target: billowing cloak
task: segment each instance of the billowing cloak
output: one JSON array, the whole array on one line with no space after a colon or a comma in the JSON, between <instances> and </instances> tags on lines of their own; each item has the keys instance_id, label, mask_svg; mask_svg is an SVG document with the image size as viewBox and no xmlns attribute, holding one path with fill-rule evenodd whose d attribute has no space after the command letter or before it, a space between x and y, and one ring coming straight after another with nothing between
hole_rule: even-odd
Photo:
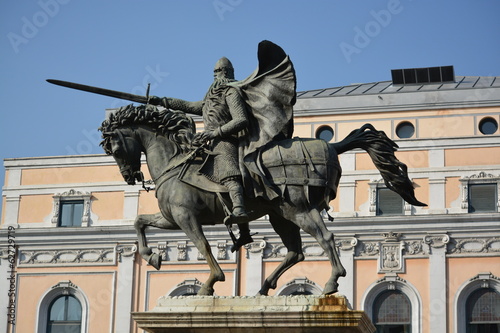
<instances>
[{"instance_id":1,"label":"billowing cloak","mask_svg":"<svg viewBox=\"0 0 500 333\"><path fill-rule=\"evenodd\" d=\"M242 170L246 188L251 187L254 191L254 195L266 197L271 200L279 195L267 186L261 186L265 184L269 186L259 166L258 150L272 141L292 138L293 130L293 106L296 100L296 77L292 62L281 47L269 41L261 41L258 47L258 67L249 77L244 80L228 84L238 89L247 105L247 109L249 121L248 131L240 147L240 156L243 160ZM253 179L253 184L250 184L249 176ZM250 176L246 171L250 171Z\"/></svg>"}]
</instances>

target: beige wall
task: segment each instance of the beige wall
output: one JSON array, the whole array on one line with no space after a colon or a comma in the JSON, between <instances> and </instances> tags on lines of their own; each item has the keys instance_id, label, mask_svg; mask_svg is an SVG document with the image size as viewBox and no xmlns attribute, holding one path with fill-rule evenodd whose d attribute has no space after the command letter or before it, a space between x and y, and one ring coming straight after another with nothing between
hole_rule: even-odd
<instances>
[{"instance_id":1,"label":"beige wall","mask_svg":"<svg viewBox=\"0 0 500 333\"><path fill-rule=\"evenodd\" d=\"M21 185L43 185L56 184L79 183L110 182L108 181L123 181L123 178L120 173L118 167L113 165L114 166L97 166L75 167L44 168L36 169L22 169Z\"/></svg>"},{"instance_id":2,"label":"beige wall","mask_svg":"<svg viewBox=\"0 0 500 333\"><path fill-rule=\"evenodd\" d=\"M448 277L447 290L447 303L451 306L451 310L448 313L449 332L455 332L455 321L453 307L455 304L455 299L459 290L464 284L469 283L471 278L475 277L478 273L489 272L495 276L500 276L500 263L497 256L495 257L476 257L462 258L458 257L452 258L447 258L447 273Z\"/></svg>"},{"instance_id":3,"label":"beige wall","mask_svg":"<svg viewBox=\"0 0 500 333\"><path fill-rule=\"evenodd\" d=\"M485 147L483 148L471 148L453 149L449 149L445 150L445 166L458 166L481 165L489 165L500 164L500 147Z\"/></svg>"},{"instance_id":4,"label":"beige wall","mask_svg":"<svg viewBox=\"0 0 500 333\"><path fill-rule=\"evenodd\" d=\"M21 224L24 223L37 223L44 222L44 219L49 217L51 215L53 208L53 199L52 195L21 195L18 219L17 223Z\"/></svg>"},{"instance_id":5,"label":"beige wall","mask_svg":"<svg viewBox=\"0 0 500 333\"><path fill-rule=\"evenodd\" d=\"M18 308L16 324L16 332L35 332L36 322L36 316L39 303L44 295L55 285L64 280L70 280L88 298L90 311L89 316L89 332L109 331L113 309L112 305L116 296L113 293L114 288L112 267L92 267L93 274L88 274L89 267L74 267L72 268L65 268L52 269L48 268L26 269L18 269Z\"/></svg>"},{"instance_id":6,"label":"beige wall","mask_svg":"<svg viewBox=\"0 0 500 333\"><path fill-rule=\"evenodd\" d=\"M124 197L124 192L120 191L115 192L92 192L92 212L96 214L99 218L99 220L116 220L123 219Z\"/></svg>"}]
</instances>

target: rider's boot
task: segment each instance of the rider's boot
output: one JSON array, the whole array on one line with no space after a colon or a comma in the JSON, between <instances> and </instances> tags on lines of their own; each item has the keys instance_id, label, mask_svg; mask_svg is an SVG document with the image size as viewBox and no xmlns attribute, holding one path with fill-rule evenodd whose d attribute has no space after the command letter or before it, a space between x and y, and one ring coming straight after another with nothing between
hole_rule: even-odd
<instances>
[{"instance_id":1,"label":"rider's boot","mask_svg":"<svg viewBox=\"0 0 500 333\"><path fill-rule=\"evenodd\" d=\"M249 227L249 223L240 223L242 224L238 224L238 226L240 231L238 240L235 242L231 248L231 252L238 251L241 247L245 245L253 242L253 238L251 236Z\"/></svg>"},{"instance_id":2,"label":"rider's boot","mask_svg":"<svg viewBox=\"0 0 500 333\"><path fill-rule=\"evenodd\" d=\"M245 209L243 195L243 187L241 181L236 180L237 179L233 178L227 180L222 184L228 188L230 198L233 206L232 213L229 220L228 218L228 223L232 224L234 223L239 224L248 222L248 215Z\"/></svg>"}]
</instances>

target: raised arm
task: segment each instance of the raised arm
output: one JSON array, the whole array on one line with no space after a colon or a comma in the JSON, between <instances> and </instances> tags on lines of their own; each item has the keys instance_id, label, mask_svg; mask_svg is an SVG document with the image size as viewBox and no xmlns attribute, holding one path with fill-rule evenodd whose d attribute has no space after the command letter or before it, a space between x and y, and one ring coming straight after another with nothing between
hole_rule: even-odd
<instances>
[{"instance_id":1,"label":"raised arm","mask_svg":"<svg viewBox=\"0 0 500 333\"><path fill-rule=\"evenodd\" d=\"M149 102L150 104L162 106L169 109L178 110L188 113L198 115L202 115L202 109L204 102L202 101L193 102L187 101L181 99L165 97L161 98L156 96L151 96Z\"/></svg>"}]
</instances>

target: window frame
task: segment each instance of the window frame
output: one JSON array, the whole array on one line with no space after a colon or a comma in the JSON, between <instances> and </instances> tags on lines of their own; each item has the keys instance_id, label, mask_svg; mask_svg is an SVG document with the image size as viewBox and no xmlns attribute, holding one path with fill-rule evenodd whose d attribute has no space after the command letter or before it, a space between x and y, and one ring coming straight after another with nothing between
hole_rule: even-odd
<instances>
[{"instance_id":1,"label":"window frame","mask_svg":"<svg viewBox=\"0 0 500 333\"><path fill-rule=\"evenodd\" d=\"M75 191L74 189L69 189L71 190L61 193L57 194L53 196L53 214L51 220L51 227L60 227L60 222L62 207L62 203L74 201L83 201L83 212L80 226L65 226L68 227L88 227L92 223L91 216L91 211L90 206L92 197L90 193L86 192Z\"/></svg>"},{"instance_id":2,"label":"window frame","mask_svg":"<svg viewBox=\"0 0 500 333\"><path fill-rule=\"evenodd\" d=\"M410 327L410 331L411 333L412 319L412 309L411 302L406 294L399 290L393 289L395 290L386 290L379 293L375 299L375 300L372 306L373 307L372 311L373 321L374 326L378 328L377 325L409 325ZM380 302L380 298L387 294L395 294L402 295L407 303L409 307L409 321L404 323L403 322L393 323L389 323L377 324L377 317L379 313L380 309L379 307L377 310L376 306Z\"/></svg>"},{"instance_id":3,"label":"window frame","mask_svg":"<svg viewBox=\"0 0 500 333\"><path fill-rule=\"evenodd\" d=\"M484 288L490 288L500 293L500 278L495 276L490 272L482 272L472 277L463 283L456 292L453 306L454 316L454 320L456 327L456 333L467 333L467 301L472 294L478 290Z\"/></svg>"},{"instance_id":4,"label":"window frame","mask_svg":"<svg viewBox=\"0 0 500 333\"><path fill-rule=\"evenodd\" d=\"M401 198L403 205L403 210L401 214L387 214L377 215L378 211L378 189L384 188L383 189L387 188L385 185L384 180L381 178L377 180L372 180L368 183L369 187L369 216L390 217L402 215L412 215L413 211L413 206L405 201Z\"/></svg>"},{"instance_id":5,"label":"window frame","mask_svg":"<svg viewBox=\"0 0 500 333\"><path fill-rule=\"evenodd\" d=\"M378 296L382 293L388 290L398 290L405 294L409 299L411 306L411 333L421 333L423 325L422 312L422 299L416 288L409 282L401 278L395 273L386 273L384 277L371 284L365 291L360 302L362 309L373 322L373 306Z\"/></svg>"},{"instance_id":6,"label":"window frame","mask_svg":"<svg viewBox=\"0 0 500 333\"><path fill-rule=\"evenodd\" d=\"M36 322L37 324L35 332L40 333L47 333L48 324L50 315L49 311L54 301L61 296L69 295L75 297L80 303L82 311L81 318L81 326L80 333L87 333L89 324L89 302L87 297L80 288L68 280L63 280L50 288L41 298L37 307L37 318Z\"/></svg>"},{"instance_id":7,"label":"window frame","mask_svg":"<svg viewBox=\"0 0 500 333\"><path fill-rule=\"evenodd\" d=\"M46 330L49 331L49 327L55 322L57 322L57 324L61 324L66 325L66 324L73 325L79 325L81 331L82 319L82 306L78 299L72 295L63 295L58 296L52 300L48 308L48 315L47 326ZM64 297L64 320L50 320L52 310L55 303ZM78 320L68 320L68 312L69 308L68 307L70 299L74 299L78 303L80 310L79 317L81 318Z\"/></svg>"},{"instance_id":8,"label":"window frame","mask_svg":"<svg viewBox=\"0 0 500 333\"><path fill-rule=\"evenodd\" d=\"M475 214L484 213L500 212L500 176L495 176L491 174L487 174L486 172L482 172L469 176L465 176L460 179L461 199L461 213L470 213L470 202L469 198L470 194L470 185L489 184L496 184L496 210L493 211L475 212Z\"/></svg>"}]
</instances>

